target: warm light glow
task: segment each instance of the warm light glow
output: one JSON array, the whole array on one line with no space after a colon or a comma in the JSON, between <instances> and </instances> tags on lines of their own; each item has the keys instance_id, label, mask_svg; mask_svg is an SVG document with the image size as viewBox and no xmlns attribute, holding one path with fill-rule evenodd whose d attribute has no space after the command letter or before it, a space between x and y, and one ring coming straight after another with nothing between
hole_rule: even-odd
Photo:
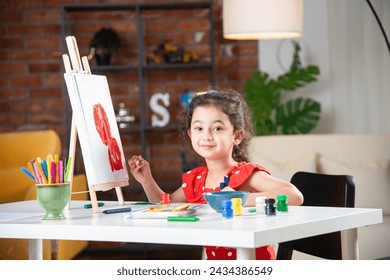
<instances>
[{"instance_id":1,"label":"warm light glow","mask_svg":"<svg viewBox=\"0 0 390 280\"><path fill-rule=\"evenodd\" d=\"M300 37L302 33L303 19L302 21L303 11L303 0L223 0L223 30L224 38L228 39L247 40L270 39L291 38Z\"/></svg>"}]
</instances>

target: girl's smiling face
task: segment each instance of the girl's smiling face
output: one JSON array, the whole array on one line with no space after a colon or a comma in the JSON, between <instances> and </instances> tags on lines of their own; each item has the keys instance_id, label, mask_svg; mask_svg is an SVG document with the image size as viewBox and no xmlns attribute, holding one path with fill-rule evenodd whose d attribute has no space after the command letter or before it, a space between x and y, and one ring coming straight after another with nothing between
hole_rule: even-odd
<instances>
[{"instance_id":1,"label":"girl's smiling face","mask_svg":"<svg viewBox=\"0 0 390 280\"><path fill-rule=\"evenodd\" d=\"M234 128L230 121L228 116L215 106L211 105L209 106L202 106L194 109L190 129L188 133L191 139L192 146L198 154L207 160L214 160L230 158L232 157L232 152L234 145L238 145L241 141L242 137L242 133L234 133Z\"/></svg>"}]
</instances>

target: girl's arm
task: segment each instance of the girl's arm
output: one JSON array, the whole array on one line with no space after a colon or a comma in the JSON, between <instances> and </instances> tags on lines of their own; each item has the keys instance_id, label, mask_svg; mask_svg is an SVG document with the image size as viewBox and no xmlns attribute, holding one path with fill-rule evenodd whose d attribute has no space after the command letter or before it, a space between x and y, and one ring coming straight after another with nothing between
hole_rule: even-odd
<instances>
[{"instance_id":1,"label":"girl's arm","mask_svg":"<svg viewBox=\"0 0 390 280\"><path fill-rule=\"evenodd\" d=\"M140 156L133 156L128 162L130 169L130 171L134 177L142 186L145 192L147 197L150 202L159 202L161 197L164 192L158 185L154 179L152 175L149 163ZM170 200L173 202L187 202L182 187L173 192L170 196Z\"/></svg>"},{"instance_id":2,"label":"girl's arm","mask_svg":"<svg viewBox=\"0 0 390 280\"><path fill-rule=\"evenodd\" d=\"M180 187L170 195L170 197L172 202L181 202L183 203L188 202L187 198L186 198L183 190L182 187Z\"/></svg>"},{"instance_id":3,"label":"girl's arm","mask_svg":"<svg viewBox=\"0 0 390 280\"><path fill-rule=\"evenodd\" d=\"M142 186L145 192L147 197L150 202L159 202L161 195L163 192L157 184L154 179L151 172L149 163L140 156L132 156L132 158L128 160L128 164L130 168L130 171L134 177Z\"/></svg>"},{"instance_id":4,"label":"girl's arm","mask_svg":"<svg viewBox=\"0 0 390 280\"><path fill-rule=\"evenodd\" d=\"M273 177L267 173L262 171L256 171L246 180L239 190L242 191L246 191L251 192L245 205L248 206L255 206L255 196L264 196L268 198L272 198L277 199L277 195L284 194L288 196L288 203L291 205L301 205L304 199L302 194L294 185L289 182Z\"/></svg>"}]
</instances>

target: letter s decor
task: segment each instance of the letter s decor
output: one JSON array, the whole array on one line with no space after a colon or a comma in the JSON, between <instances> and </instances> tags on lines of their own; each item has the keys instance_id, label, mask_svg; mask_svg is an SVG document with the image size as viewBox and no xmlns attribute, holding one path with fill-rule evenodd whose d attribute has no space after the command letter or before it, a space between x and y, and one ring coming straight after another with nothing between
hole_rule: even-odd
<instances>
[{"instance_id":1,"label":"letter s decor","mask_svg":"<svg viewBox=\"0 0 390 280\"><path fill-rule=\"evenodd\" d=\"M151 108L151 109L155 114L152 115L151 123L153 127L162 127L166 126L169 122L170 118L170 116L169 112L166 107L170 105L169 97L169 93L157 93L153 95L152 96L149 103ZM159 104L160 99L163 105Z\"/></svg>"}]
</instances>

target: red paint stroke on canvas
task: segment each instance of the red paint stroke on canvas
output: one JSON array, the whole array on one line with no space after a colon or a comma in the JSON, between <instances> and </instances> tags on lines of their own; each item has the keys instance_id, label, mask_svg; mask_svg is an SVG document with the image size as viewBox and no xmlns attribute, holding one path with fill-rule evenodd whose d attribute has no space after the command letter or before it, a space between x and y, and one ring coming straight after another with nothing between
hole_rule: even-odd
<instances>
[{"instance_id":1,"label":"red paint stroke on canvas","mask_svg":"<svg viewBox=\"0 0 390 280\"><path fill-rule=\"evenodd\" d=\"M121 154L117 140L111 136L111 132L109 123L107 115L102 105L99 103L93 106L93 112L95 125L96 129L102 140L103 144L108 147L108 157L111 169L111 171L124 169L121 158Z\"/></svg>"}]
</instances>

